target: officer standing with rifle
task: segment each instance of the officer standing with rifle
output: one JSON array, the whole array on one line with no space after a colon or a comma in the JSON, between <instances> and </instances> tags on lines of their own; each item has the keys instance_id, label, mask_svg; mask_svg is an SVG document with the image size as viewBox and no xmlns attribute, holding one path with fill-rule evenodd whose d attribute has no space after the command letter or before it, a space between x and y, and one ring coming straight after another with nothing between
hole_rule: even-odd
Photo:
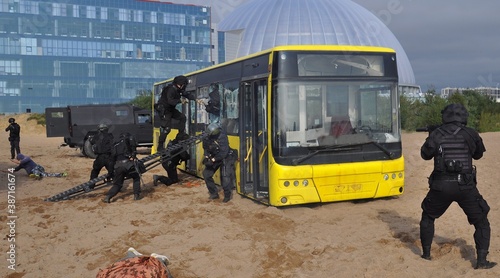
<instances>
[{"instance_id":1,"label":"officer standing with rifle","mask_svg":"<svg viewBox=\"0 0 500 278\"><path fill-rule=\"evenodd\" d=\"M112 198L120 191L124 183L125 177L129 177L133 179L134 200L140 200L141 186L141 171L137 165L136 150L137 145L134 137L129 133L126 132L121 134L118 142L113 146L113 157L115 161L114 176L112 188L108 191L107 195L102 201L106 203L110 203Z\"/></svg>"},{"instance_id":2,"label":"officer standing with rifle","mask_svg":"<svg viewBox=\"0 0 500 278\"><path fill-rule=\"evenodd\" d=\"M8 123L9 121L9 126L4 130L9 133L9 137L8 139L10 143L11 149L10 148L11 154L11 160L16 158L16 155L18 155L21 153L20 150L20 129L21 129L20 125L16 123L14 118L9 118Z\"/></svg>"},{"instance_id":3,"label":"officer standing with rifle","mask_svg":"<svg viewBox=\"0 0 500 278\"><path fill-rule=\"evenodd\" d=\"M209 200L219 199L218 189L214 181L213 177L216 171L222 166L232 150L229 145L228 136L222 128L219 123L215 122L210 124L207 128L208 136L203 140L204 158L203 163L206 167L203 171L203 175L209 194ZM230 201L232 194L233 185L230 180L234 175L234 164L232 165L227 165L227 168L221 174L223 175L221 184L223 189L224 195L223 203ZM230 173L232 169L233 173Z\"/></svg>"},{"instance_id":4,"label":"officer standing with rifle","mask_svg":"<svg viewBox=\"0 0 500 278\"><path fill-rule=\"evenodd\" d=\"M490 208L477 189L476 169L471 160L481 159L486 150L481 137L474 129L467 127L468 113L465 107L461 104L451 104L442 109L442 125L429 132L429 135L421 148L421 157L425 160L434 159L434 169L429 179L429 191L421 204L422 214L420 225L420 235L423 251L422 258L431 260L430 252L434 234L434 223L436 219L443 215L452 202L457 202L467 216L469 224L474 225L475 229L474 238L477 255L477 263L474 269L488 269L493 267L497 264L486 260L490 244L490 224L487 216Z\"/></svg>"}]
</instances>

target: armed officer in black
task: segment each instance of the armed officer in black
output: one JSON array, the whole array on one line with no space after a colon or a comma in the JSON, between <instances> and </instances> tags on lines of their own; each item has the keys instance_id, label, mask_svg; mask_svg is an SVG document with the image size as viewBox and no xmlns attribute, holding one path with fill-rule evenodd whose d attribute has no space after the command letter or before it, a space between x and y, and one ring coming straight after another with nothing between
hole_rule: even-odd
<instances>
[{"instance_id":1,"label":"armed officer in black","mask_svg":"<svg viewBox=\"0 0 500 278\"><path fill-rule=\"evenodd\" d=\"M141 187L140 186L141 181L137 163L136 154L136 149L137 145L133 136L129 133L121 133L119 140L113 147L113 158L116 162L115 163L113 185L102 202L110 203L112 198L120 191L123 185L125 178L129 177L133 179L133 184L134 200L140 200Z\"/></svg>"},{"instance_id":2,"label":"armed officer in black","mask_svg":"<svg viewBox=\"0 0 500 278\"><path fill-rule=\"evenodd\" d=\"M9 140L11 148L10 150L11 152L11 160L21 153L20 150L20 129L21 129L20 125L16 123L14 118L9 118L8 123L9 121L9 126L4 130L9 133Z\"/></svg>"},{"instance_id":3,"label":"armed officer in black","mask_svg":"<svg viewBox=\"0 0 500 278\"><path fill-rule=\"evenodd\" d=\"M113 134L108 132L109 128L106 124L100 124L98 127L98 133L89 140L93 147L94 152L97 156L93 163L93 169L91 170L90 179L91 180L98 177L100 172L104 166L108 172L107 177L108 181L113 178L114 170L114 159L112 155L112 151L114 142L114 138ZM91 185L90 188L93 189L95 185Z\"/></svg>"},{"instance_id":4,"label":"armed officer in black","mask_svg":"<svg viewBox=\"0 0 500 278\"><path fill-rule=\"evenodd\" d=\"M160 117L160 132L158 150L164 149L164 144L167 136L170 132L172 127L172 119L178 120L179 124L178 128L180 133L185 133L186 116L175 108L180 103L186 103L190 100L195 100L194 96L184 92L188 83L188 79L184 76L180 75L175 77L172 83L163 88L160 99L156 105L155 103L155 108L158 112Z\"/></svg>"},{"instance_id":5,"label":"armed officer in black","mask_svg":"<svg viewBox=\"0 0 500 278\"><path fill-rule=\"evenodd\" d=\"M205 166L205 168L202 173L209 193L209 199L219 199L218 188L214 181L213 177L217 170L223 166L225 159L229 156L231 149L229 145L228 137L224 130L221 127L219 123L211 123L207 128L208 136L203 140L204 158L203 162ZM224 196L223 202L231 201L233 185L225 180L223 175L221 184L223 188ZM231 172L221 173L229 177L233 176Z\"/></svg>"},{"instance_id":6,"label":"armed officer in black","mask_svg":"<svg viewBox=\"0 0 500 278\"><path fill-rule=\"evenodd\" d=\"M490 224L487 217L490 208L477 189L476 170L471 160L480 159L486 150L481 137L475 130L466 126L468 117L468 112L462 104L451 104L442 109L442 125L431 132L421 148L421 157L426 160L434 159L434 169L429 179L430 190L422 203L422 217L420 223L420 235L423 252L422 258L431 260L430 251L434 233L434 221L446 212L452 202L457 202L467 216L469 223L475 227L474 239L477 252L477 260L476 269L489 269L497 264L486 260L490 243Z\"/></svg>"}]
</instances>

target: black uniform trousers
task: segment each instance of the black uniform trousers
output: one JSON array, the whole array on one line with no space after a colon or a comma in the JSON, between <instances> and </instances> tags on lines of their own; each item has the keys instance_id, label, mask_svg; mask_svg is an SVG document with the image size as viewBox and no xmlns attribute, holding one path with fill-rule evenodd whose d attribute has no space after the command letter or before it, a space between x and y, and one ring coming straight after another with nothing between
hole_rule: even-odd
<instances>
[{"instance_id":1,"label":"black uniform trousers","mask_svg":"<svg viewBox=\"0 0 500 278\"><path fill-rule=\"evenodd\" d=\"M158 177L159 181L166 185L171 185L171 184L179 182L177 170L177 164L178 166L181 159L177 156L169 160L165 161L161 164L167 173L167 176L163 176L161 175Z\"/></svg>"},{"instance_id":2,"label":"black uniform trousers","mask_svg":"<svg viewBox=\"0 0 500 278\"><path fill-rule=\"evenodd\" d=\"M221 166L222 166L223 162L219 160L219 162L210 163L206 164L202 174L206 184L208 190L210 195L217 195L218 193L218 189L213 178L214 175ZM225 193L227 191L231 192L231 190L225 190L227 189L223 187Z\"/></svg>"},{"instance_id":3,"label":"black uniform trousers","mask_svg":"<svg viewBox=\"0 0 500 278\"><path fill-rule=\"evenodd\" d=\"M96 158L93 163L93 168L91 172L90 179L93 179L98 177L100 172L103 167L105 167L108 172L108 178L112 178L113 177L114 169L114 162L112 158L111 154L99 154Z\"/></svg>"},{"instance_id":4,"label":"black uniform trousers","mask_svg":"<svg viewBox=\"0 0 500 278\"><path fill-rule=\"evenodd\" d=\"M20 153L20 138L17 138L10 140L10 138L9 138L11 149L10 147L11 155L11 159L15 159L16 157L16 155ZM16 153L17 151L17 154Z\"/></svg>"},{"instance_id":5,"label":"black uniform trousers","mask_svg":"<svg viewBox=\"0 0 500 278\"><path fill-rule=\"evenodd\" d=\"M487 203L480 194L476 186L460 186L456 180L440 180L432 182L430 190L424 199L421 205L423 210L420 225L420 234L422 246L431 246L434 234L434 220L444 214L452 202L457 202L466 215L470 224L475 226L474 238L477 250L488 250L490 243L490 224L487 218L487 215L490 209Z\"/></svg>"},{"instance_id":6,"label":"black uniform trousers","mask_svg":"<svg viewBox=\"0 0 500 278\"><path fill-rule=\"evenodd\" d=\"M223 160L223 165L221 169L222 180L221 181L223 188L227 187L231 190L236 188L236 184L235 165L236 159L231 155L227 155L229 156Z\"/></svg>"},{"instance_id":7,"label":"black uniform trousers","mask_svg":"<svg viewBox=\"0 0 500 278\"><path fill-rule=\"evenodd\" d=\"M138 195L141 193L140 180L140 176L135 170L132 161L123 162L118 160L115 164L114 173L113 186L109 191L107 195L111 198L118 194L122 188L125 178L129 177L133 179L133 189L134 195Z\"/></svg>"},{"instance_id":8,"label":"black uniform trousers","mask_svg":"<svg viewBox=\"0 0 500 278\"><path fill-rule=\"evenodd\" d=\"M172 119L175 119L179 121L178 127L179 133L184 133L185 131L185 127L187 119L185 115L176 109L171 109L173 110L166 111L163 117L160 121L160 126L161 126L163 130L160 134L159 139L159 148L160 150L164 148L164 144L166 140L166 138L172 127Z\"/></svg>"}]
</instances>

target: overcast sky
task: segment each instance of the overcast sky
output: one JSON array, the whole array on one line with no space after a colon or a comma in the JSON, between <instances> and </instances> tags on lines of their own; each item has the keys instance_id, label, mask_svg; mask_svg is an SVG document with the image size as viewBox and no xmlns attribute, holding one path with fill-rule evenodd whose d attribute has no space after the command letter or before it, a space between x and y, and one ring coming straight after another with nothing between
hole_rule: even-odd
<instances>
[{"instance_id":1,"label":"overcast sky","mask_svg":"<svg viewBox=\"0 0 500 278\"><path fill-rule=\"evenodd\" d=\"M439 92L442 87L476 87L481 86L498 87L500 82L500 0L482 0L478 1L462 0L353 0L373 13L386 24L402 45L411 63L417 84L421 86L423 92L433 87Z\"/></svg>"},{"instance_id":2,"label":"overcast sky","mask_svg":"<svg viewBox=\"0 0 500 278\"><path fill-rule=\"evenodd\" d=\"M373 13L387 25L402 45L411 63L415 76L416 82L424 92L433 87L438 93L442 87L460 87L471 88L481 86L496 87L500 86L500 0L481 0L477 1L467 0L352 0ZM212 12L214 19L221 18L236 7L250 0L173 0L177 3L186 3L212 6Z\"/></svg>"}]
</instances>

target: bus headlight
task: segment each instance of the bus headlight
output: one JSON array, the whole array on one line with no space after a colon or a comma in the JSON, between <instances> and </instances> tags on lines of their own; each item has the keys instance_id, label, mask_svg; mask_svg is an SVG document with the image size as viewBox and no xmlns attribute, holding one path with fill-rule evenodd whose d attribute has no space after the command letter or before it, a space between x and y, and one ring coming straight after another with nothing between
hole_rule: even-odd
<instances>
[{"instance_id":1,"label":"bus headlight","mask_svg":"<svg viewBox=\"0 0 500 278\"><path fill-rule=\"evenodd\" d=\"M290 183L289 181L285 181L284 184L285 187L287 187L291 184Z\"/></svg>"},{"instance_id":2,"label":"bus headlight","mask_svg":"<svg viewBox=\"0 0 500 278\"><path fill-rule=\"evenodd\" d=\"M305 186L308 186L308 182L309 184L308 180L303 180L302 184Z\"/></svg>"},{"instance_id":3,"label":"bus headlight","mask_svg":"<svg viewBox=\"0 0 500 278\"><path fill-rule=\"evenodd\" d=\"M295 180L293 184L295 184L293 185L297 187L299 185L299 181Z\"/></svg>"},{"instance_id":4,"label":"bus headlight","mask_svg":"<svg viewBox=\"0 0 500 278\"><path fill-rule=\"evenodd\" d=\"M383 178L386 182L389 178L389 175L388 174L384 174Z\"/></svg>"},{"instance_id":5,"label":"bus headlight","mask_svg":"<svg viewBox=\"0 0 500 278\"><path fill-rule=\"evenodd\" d=\"M392 179L395 179L396 178L396 174L394 172L392 175Z\"/></svg>"}]
</instances>

